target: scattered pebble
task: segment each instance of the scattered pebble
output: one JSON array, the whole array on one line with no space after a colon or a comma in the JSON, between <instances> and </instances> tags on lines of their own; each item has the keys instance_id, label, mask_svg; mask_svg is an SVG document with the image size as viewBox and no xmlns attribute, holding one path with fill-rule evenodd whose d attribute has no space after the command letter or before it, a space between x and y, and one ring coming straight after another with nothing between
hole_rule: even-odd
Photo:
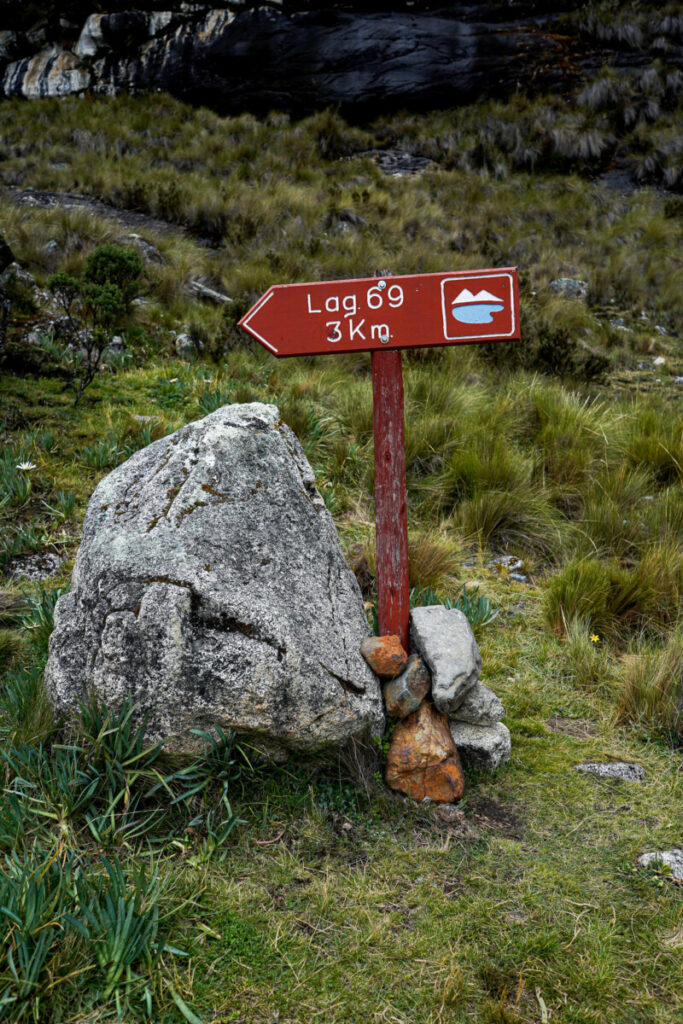
<instances>
[{"instance_id":1,"label":"scattered pebble","mask_svg":"<svg viewBox=\"0 0 683 1024\"><path fill-rule=\"evenodd\" d=\"M584 281L572 278L559 278L550 282L549 287L550 291L563 297L569 299L573 299L586 300L588 293L588 283Z\"/></svg>"},{"instance_id":2,"label":"scattered pebble","mask_svg":"<svg viewBox=\"0 0 683 1024\"><path fill-rule=\"evenodd\" d=\"M499 570L503 569L507 569L509 573L518 572L524 567L523 561L516 556L508 554L494 556L489 562L487 567Z\"/></svg>"},{"instance_id":3,"label":"scattered pebble","mask_svg":"<svg viewBox=\"0 0 683 1024\"><path fill-rule=\"evenodd\" d=\"M666 364L666 359L662 356L658 356L653 359L653 366L656 367L662 366Z\"/></svg>"},{"instance_id":4,"label":"scattered pebble","mask_svg":"<svg viewBox=\"0 0 683 1024\"><path fill-rule=\"evenodd\" d=\"M631 781L643 781L645 777L645 770L639 765L633 763L621 762L610 762L606 763L590 762L574 766L575 770L596 775L605 778L613 778Z\"/></svg>"},{"instance_id":5,"label":"scattered pebble","mask_svg":"<svg viewBox=\"0 0 683 1024\"><path fill-rule=\"evenodd\" d=\"M674 880L679 881L683 881L683 849L678 848L674 848L667 851L649 852L642 855L637 858L637 863L643 867L647 867L656 864L660 864L670 871L670 877Z\"/></svg>"},{"instance_id":6,"label":"scattered pebble","mask_svg":"<svg viewBox=\"0 0 683 1024\"><path fill-rule=\"evenodd\" d=\"M683 385L683 376L674 376L673 379L673 383L677 385Z\"/></svg>"},{"instance_id":7,"label":"scattered pebble","mask_svg":"<svg viewBox=\"0 0 683 1024\"><path fill-rule=\"evenodd\" d=\"M655 325L654 330L658 333L663 336L668 336L668 332L664 326L660 325Z\"/></svg>"},{"instance_id":8,"label":"scattered pebble","mask_svg":"<svg viewBox=\"0 0 683 1024\"><path fill-rule=\"evenodd\" d=\"M12 580L23 579L33 581L39 581L55 575L62 564L62 558L53 551L43 551L31 554L19 555L12 559L5 568L5 575Z\"/></svg>"},{"instance_id":9,"label":"scattered pebble","mask_svg":"<svg viewBox=\"0 0 683 1024\"><path fill-rule=\"evenodd\" d=\"M525 584L529 584L529 578L525 574L517 572L509 572L509 578L514 581L520 583Z\"/></svg>"}]
</instances>

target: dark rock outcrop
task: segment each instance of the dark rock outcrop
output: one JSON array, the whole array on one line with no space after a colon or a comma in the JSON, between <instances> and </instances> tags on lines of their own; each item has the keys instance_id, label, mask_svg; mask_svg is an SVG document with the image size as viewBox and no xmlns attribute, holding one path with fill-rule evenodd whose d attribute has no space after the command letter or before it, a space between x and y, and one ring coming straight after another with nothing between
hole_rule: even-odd
<instances>
[{"instance_id":1,"label":"dark rock outcrop","mask_svg":"<svg viewBox=\"0 0 683 1024\"><path fill-rule=\"evenodd\" d=\"M103 14L92 4L85 19L82 3L73 3L68 16L50 10L30 29L0 1L0 65L4 95L34 97L91 91L104 94L165 90L182 99L206 104L223 113L278 108L298 113L333 105L347 111L380 114L390 106L428 107L451 105L486 95L506 96L517 90L566 90L607 62L617 66L641 66L653 59L645 43L631 37L624 43L566 16L577 5L570 2L513 2L509 3L434 4L352 4L314 5L302 3L220 3L172 7L157 3L139 3L134 10L121 10L122 4L111 3ZM671 32L668 59L681 64L680 33Z\"/></svg>"},{"instance_id":2,"label":"dark rock outcrop","mask_svg":"<svg viewBox=\"0 0 683 1024\"><path fill-rule=\"evenodd\" d=\"M10 302L4 287L1 276L0 279L0 357L2 357L5 347L6 334L10 310ZM0 276L11 265L14 260L14 256L9 246L2 235L0 235Z\"/></svg>"}]
</instances>

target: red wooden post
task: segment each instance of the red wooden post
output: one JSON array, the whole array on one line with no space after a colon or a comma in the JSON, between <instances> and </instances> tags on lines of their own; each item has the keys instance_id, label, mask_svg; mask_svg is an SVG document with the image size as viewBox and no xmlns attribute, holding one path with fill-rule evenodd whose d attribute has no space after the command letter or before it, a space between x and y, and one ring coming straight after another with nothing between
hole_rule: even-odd
<instances>
[{"instance_id":1,"label":"red wooden post","mask_svg":"<svg viewBox=\"0 0 683 1024\"><path fill-rule=\"evenodd\" d=\"M403 389L400 349L424 346L507 341L520 339L518 277L516 268L394 276L388 271L377 271L374 278L271 286L238 324L277 357L371 350L372 357L377 579L379 633L398 635L406 651L409 643L409 590Z\"/></svg>"},{"instance_id":2,"label":"red wooden post","mask_svg":"<svg viewBox=\"0 0 683 1024\"><path fill-rule=\"evenodd\" d=\"M374 485L376 536L376 561L378 596L378 630L380 635L397 634L405 650L409 648L409 590L405 450L404 402L401 355L399 350L381 351L372 351L373 419L374 441Z\"/></svg>"}]
</instances>

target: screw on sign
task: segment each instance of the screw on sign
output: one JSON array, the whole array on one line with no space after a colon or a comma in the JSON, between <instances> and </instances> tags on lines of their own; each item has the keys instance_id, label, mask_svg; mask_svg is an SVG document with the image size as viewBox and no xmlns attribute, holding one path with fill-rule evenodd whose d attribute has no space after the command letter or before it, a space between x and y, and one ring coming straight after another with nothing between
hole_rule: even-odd
<instances>
[{"instance_id":1,"label":"screw on sign","mask_svg":"<svg viewBox=\"0 0 683 1024\"><path fill-rule=\"evenodd\" d=\"M385 270L370 278L272 286L240 320L239 325L277 357L360 351L370 351L372 360L376 535L379 632L397 634L408 650L409 603L403 392L400 350L418 347L511 341L520 340L518 282L516 267L463 272L394 276Z\"/></svg>"}]
</instances>

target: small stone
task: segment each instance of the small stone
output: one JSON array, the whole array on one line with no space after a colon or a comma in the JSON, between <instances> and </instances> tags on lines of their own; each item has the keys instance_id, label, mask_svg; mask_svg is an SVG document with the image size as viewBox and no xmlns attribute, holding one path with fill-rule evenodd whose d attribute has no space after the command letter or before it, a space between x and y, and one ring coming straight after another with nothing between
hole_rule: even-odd
<instances>
[{"instance_id":1,"label":"small stone","mask_svg":"<svg viewBox=\"0 0 683 1024\"><path fill-rule=\"evenodd\" d=\"M366 637L361 644L361 653L372 670L381 678L392 679L400 675L407 668L408 658L398 636L388 634L380 637Z\"/></svg>"},{"instance_id":2,"label":"small stone","mask_svg":"<svg viewBox=\"0 0 683 1024\"><path fill-rule=\"evenodd\" d=\"M180 357L185 358L195 356L199 353L200 348L188 333L182 333L177 335L174 341L174 347L176 352Z\"/></svg>"},{"instance_id":3,"label":"small stone","mask_svg":"<svg viewBox=\"0 0 683 1024\"><path fill-rule=\"evenodd\" d=\"M460 809L451 804L442 804L435 809L434 814L438 819L447 824L463 824L466 820L464 812Z\"/></svg>"},{"instance_id":4,"label":"small stone","mask_svg":"<svg viewBox=\"0 0 683 1024\"><path fill-rule=\"evenodd\" d=\"M61 567L63 559L56 553L48 551L43 551L34 553L16 556L8 563L4 570L5 575L13 580L24 579L34 581L39 581L55 575Z\"/></svg>"},{"instance_id":5,"label":"small stone","mask_svg":"<svg viewBox=\"0 0 683 1024\"><path fill-rule=\"evenodd\" d=\"M164 263L164 258L158 249L152 244L135 232L131 232L121 237L117 240L120 244L135 248L145 261L149 263Z\"/></svg>"},{"instance_id":6,"label":"small stone","mask_svg":"<svg viewBox=\"0 0 683 1024\"><path fill-rule=\"evenodd\" d=\"M408 659L407 667L399 676L386 683L383 690L386 710L389 715L401 719L416 711L429 692L431 684L431 678L427 667L418 655L411 655Z\"/></svg>"},{"instance_id":7,"label":"small stone","mask_svg":"<svg viewBox=\"0 0 683 1024\"><path fill-rule=\"evenodd\" d=\"M655 328L654 328L656 332L663 336L668 336L668 332L666 328L661 325L655 325Z\"/></svg>"},{"instance_id":8,"label":"small stone","mask_svg":"<svg viewBox=\"0 0 683 1024\"><path fill-rule=\"evenodd\" d=\"M500 571L504 569L511 573L514 571L520 571L524 566L523 561L516 556L508 554L502 554L496 556L488 562L488 567Z\"/></svg>"},{"instance_id":9,"label":"small stone","mask_svg":"<svg viewBox=\"0 0 683 1024\"><path fill-rule=\"evenodd\" d=\"M450 730L452 738L464 762L476 768L495 770L510 759L511 749L510 732L503 723L499 722L492 726L474 725L458 721L450 721Z\"/></svg>"},{"instance_id":10,"label":"small stone","mask_svg":"<svg viewBox=\"0 0 683 1024\"><path fill-rule=\"evenodd\" d=\"M683 385L683 376L674 376L672 380L673 383L677 385Z\"/></svg>"},{"instance_id":11,"label":"small stone","mask_svg":"<svg viewBox=\"0 0 683 1024\"><path fill-rule=\"evenodd\" d=\"M679 881L683 881L683 849L678 848L674 848L669 850L656 852L649 852L642 855L637 858L637 863L645 868L655 864L662 864L673 880Z\"/></svg>"},{"instance_id":12,"label":"small stone","mask_svg":"<svg viewBox=\"0 0 683 1024\"><path fill-rule=\"evenodd\" d=\"M432 698L437 709L446 714L458 708L467 692L477 683L481 667L481 656L469 622L463 612L457 609L447 609L440 605L413 608L410 614L411 638L414 649L421 654L430 670L432 678Z\"/></svg>"},{"instance_id":13,"label":"small stone","mask_svg":"<svg viewBox=\"0 0 683 1024\"><path fill-rule=\"evenodd\" d=\"M549 286L550 291L563 297L569 299L586 300L588 293L588 283L581 280L569 278L560 278L552 281Z\"/></svg>"},{"instance_id":14,"label":"small stone","mask_svg":"<svg viewBox=\"0 0 683 1024\"><path fill-rule=\"evenodd\" d=\"M464 790L464 778L457 750L451 737L446 716L438 713L432 705L425 701L418 710L399 723L393 735L387 758L386 780L390 788L404 793L419 803L428 797L438 803L452 803L460 799Z\"/></svg>"},{"instance_id":15,"label":"small stone","mask_svg":"<svg viewBox=\"0 0 683 1024\"><path fill-rule=\"evenodd\" d=\"M524 574L516 572L509 572L509 578L515 582L525 584L529 584L529 578Z\"/></svg>"},{"instance_id":16,"label":"small stone","mask_svg":"<svg viewBox=\"0 0 683 1024\"><path fill-rule=\"evenodd\" d=\"M484 725L493 726L504 717L505 711L502 703L493 691L479 680L472 689L468 691L462 703L452 714L452 719L474 725Z\"/></svg>"},{"instance_id":17,"label":"small stone","mask_svg":"<svg viewBox=\"0 0 683 1024\"><path fill-rule=\"evenodd\" d=\"M611 762L605 763L590 762L574 766L575 770L596 775L605 778L613 778L631 781L642 781L645 777L645 770L639 765L633 763L621 762Z\"/></svg>"},{"instance_id":18,"label":"small stone","mask_svg":"<svg viewBox=\"0 0 683 1024\"><path fill-rule=\"evenodd\" d=\"M434 807L433 814L436 819L442 824L447 826L450 833L460 839L470 839L477 838L478 834L468 821L464 812L460 809L452 804L439 804Z\"/></svg>"},{"instance_id":19,"label":"small stone","mask_svg":"<svg viewBox=\"0 0 683 1024\"><path fill-rule=\"evenodd\" d=\"M653 359L653 366L656 367L662 366L666 364L666 360L664 356L659 356Z\"/></svg>"}]
</instances>

